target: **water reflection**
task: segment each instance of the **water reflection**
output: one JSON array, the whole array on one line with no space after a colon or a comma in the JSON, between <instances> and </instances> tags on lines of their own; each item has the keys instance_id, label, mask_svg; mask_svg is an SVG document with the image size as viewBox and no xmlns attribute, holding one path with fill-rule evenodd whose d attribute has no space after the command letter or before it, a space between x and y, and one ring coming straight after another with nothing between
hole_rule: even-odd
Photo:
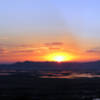
<instances>
[{"instance_id":1,"label":"water reflection","mask_svg":"<svg viewBox=\"0 0 100 100\"><path fill-rule=\"evenodd\" d=\"M63 73L63 71L58 73L50 72L52 73L49 72L45 73L47 72L43 73L40 74L42 74L41 78L64 78L69 79L82 78L95 78L100 77L100 74L92 73L93 72L88 73L82 72L83 73L73 72L64 71Z\"/></svg>"},{"instance_id":2,"label":"water reflection","mask_svg":"<svg viewBox=\"0 0 100 100\"><path fill-rule=\"evenodd\" d=\"M100 72L99 71L97 72L90 72L84 71L82 72L78 71L80 72L74 71L60 70L45 70L39 71L41 70L37 71L39 70L0 70L0 76L11 76L15 75L19 76L24 75L26 77L27 76L31 77L46 78L61 78L68 79L83 78L99 78L100 76Z\"/></svg>"}]
</instances>

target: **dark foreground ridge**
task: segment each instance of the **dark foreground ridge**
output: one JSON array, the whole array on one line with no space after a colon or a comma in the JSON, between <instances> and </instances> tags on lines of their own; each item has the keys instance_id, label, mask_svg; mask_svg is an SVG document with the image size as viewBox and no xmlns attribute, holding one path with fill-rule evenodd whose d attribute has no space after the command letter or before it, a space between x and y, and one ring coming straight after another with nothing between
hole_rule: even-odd
<instances>
[{"instance_id":1,"label":"dark foreground ridge","mask_svg":"<svg viewBox=\"0 0 100 100\"><path fill-rule=\"evenodd\" d=\"M6 76L0 77L0 100L95 100L94 98L100 98L100 79L98 78L94 78L90 79L86 78L80 79L47 79L35 78L31 77L24 75L26 76L19 76L15 75L17 76ZM100 99L96 99L98 100Z\"/></svg>"},{"instance_id":2,"label":"dark foreground ridge","mask_svg":"<svg viewBox=\"0 0 100 100\"><path fill-rule=\"evenodd\" d=\"M0 100L100 100L96 98L100 98L100 61L84 63L79 63L69 62L65 63L47 62L31 62L28 61L24 62L20 62L12 64L4 64L0 65ZM56 79L50 78L43 78L40 76L47 75L50 77L54 76L57 77L60 75L67 76L73 76L73 72L74 73L78 71L80 76L82 72L83 73L86 73L81 75L86 75L91 76L90 74L94 74L92 75L97 76L99 77L84 77L64 79L65 78L54 78Z\"/></svg>"},{"instance_id":3,"label":"dark foreground ridge","mask_svg":"<svg viewBox=\"0 0 100 100\"><path fill-rule=\"evenodd\" d=\"M40 70L44 69L42 70L47 69L59 69L74 70L100 70L100 61L91 62L81 63L76 62L78 63L74 62L65 62L61 63L53 62L36 62L26 61L24 62L19 62L12 64L2 64L0 65L0 69L35 69L39 70L40 68Z\"/></svg>"}]
</instances>

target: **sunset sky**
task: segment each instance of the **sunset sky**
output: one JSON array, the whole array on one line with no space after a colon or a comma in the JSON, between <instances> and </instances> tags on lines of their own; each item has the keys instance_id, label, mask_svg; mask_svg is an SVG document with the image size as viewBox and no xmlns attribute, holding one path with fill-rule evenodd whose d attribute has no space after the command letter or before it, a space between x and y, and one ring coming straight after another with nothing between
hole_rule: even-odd
<instances>
[{"instance_id":1,"label":"sunset sky","mask_svg":"<svg viewBox=\"0 0 100 100\"><path fill-rule=\"evenodd\" d=\"M0 3L0 63L9 63L13 62L30 60L33 61L51 61L55 58L55 54L57 56L66 56L65 62L66 61L89 61L100 60L100 0L1 0Z\"/></svg>"}]
</instances>

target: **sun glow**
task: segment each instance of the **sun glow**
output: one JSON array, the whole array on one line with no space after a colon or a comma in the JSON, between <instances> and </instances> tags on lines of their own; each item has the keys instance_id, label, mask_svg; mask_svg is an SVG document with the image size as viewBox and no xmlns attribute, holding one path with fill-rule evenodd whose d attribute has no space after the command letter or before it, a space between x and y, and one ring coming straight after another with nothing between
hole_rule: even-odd
<instances>
[{"instance_id":1,"label":"sun glow","mask_svg":"<svg viewBox=\"0 0 100 100\"><path fill-rule=\"evenodd\" d=\"M54 61L61 62L65 60L65 57L63 56L56 56L52 59L54 59Z\"/></svg>"},{"instance_id":2,"label":"sun glow","mask_svg":"<svg viewBox=\"0 0 100 100\"><path fill-rule=\"evenodd\" d=\"M52 61L59 62L71 61L72 60L72 56L66 53L52 53L54 54L49 54L47 57L48 61Z\"/></svg>"}]
</instances>

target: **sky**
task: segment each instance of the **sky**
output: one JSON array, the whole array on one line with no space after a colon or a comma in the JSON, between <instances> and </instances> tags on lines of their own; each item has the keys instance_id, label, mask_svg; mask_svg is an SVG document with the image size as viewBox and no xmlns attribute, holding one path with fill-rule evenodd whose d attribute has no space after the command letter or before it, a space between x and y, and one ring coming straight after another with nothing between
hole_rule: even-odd
<instances>
[{"instance_id":1,"label":"sky","mask_svg":"<svg viewBox=\"0 0 100 100\"><path fill-rule=\"evenodd\" d=\"M20 61L24 61L28 60L35 61L49 61L51 60L50 55L58 54L65 54L72 61L89 61L100 60L100 27L99 29L100 23L100 0L1 0L0 3L0 63L10 63Z\"/></svg>"}]
</instances>

